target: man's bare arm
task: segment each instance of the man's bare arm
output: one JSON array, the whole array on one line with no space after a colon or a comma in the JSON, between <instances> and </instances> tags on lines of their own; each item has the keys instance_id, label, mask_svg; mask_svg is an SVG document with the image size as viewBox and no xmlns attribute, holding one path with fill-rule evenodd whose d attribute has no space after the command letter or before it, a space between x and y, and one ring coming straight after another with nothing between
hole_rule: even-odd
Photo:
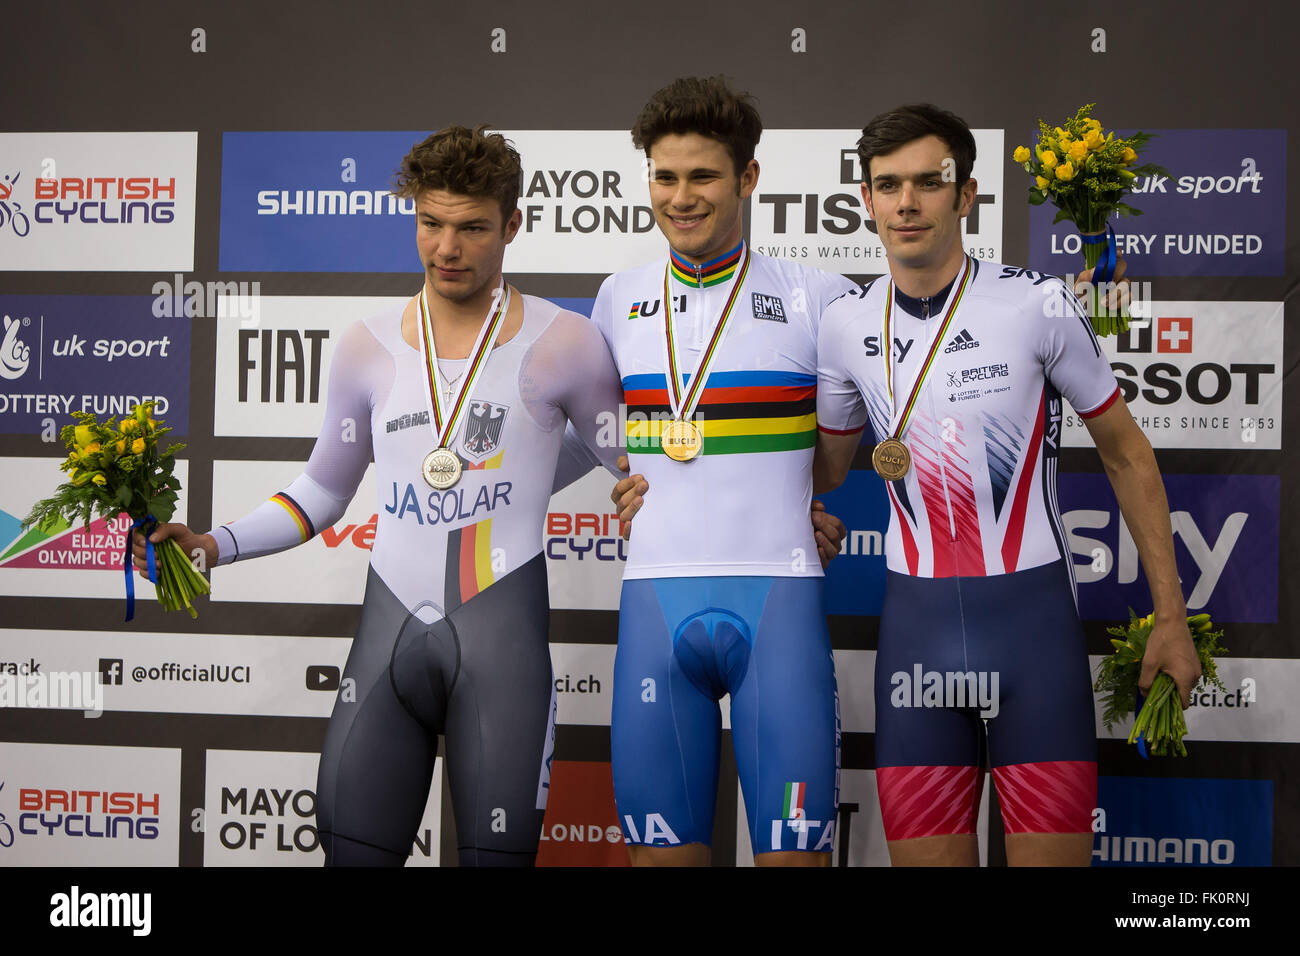
<instances>
[{"instance_id":1,"label":"man's bare arm","mask_svg":"<svg viewBox=\"0 0 1300 956\"><path fill-rule=\"evenodd\" d=\"M833 490L843 483L847 476L861 438L861 429L847 434L829 433L819 429L813 465L814 494L822 494Z\"/></svg>"},{"instance_id":2,"label":"man's bare arm","mask_svg":"<svg viewBox=\"0 0 1300 956\"><path fill-rule=\"evenodd\" d=\"M1145 693L1160 669L1175 679L1184 709L1189 705L1191 692L1202 672L1186 622L1186 607L1177 571L1167 497L1150 443L1132 418L1122 397L1099 416L1083 419L1100 455L1124 519L1136 545L1153 598L1155 622L1144 659L1140 685Z\"/></svg>"}]
</instances>

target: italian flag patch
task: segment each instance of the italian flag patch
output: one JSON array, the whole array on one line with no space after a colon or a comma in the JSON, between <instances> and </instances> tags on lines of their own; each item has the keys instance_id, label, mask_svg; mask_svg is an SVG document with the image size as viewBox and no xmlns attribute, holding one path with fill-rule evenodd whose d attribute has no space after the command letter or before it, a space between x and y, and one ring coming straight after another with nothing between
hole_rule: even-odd
<instances>
[{"instance_id":1,"label":"italian flag patch","mask_svg":"<svg viewBox=\"0 0 1300 956\"><path fill-rule=\"evenodd\" d=\"M803 818L805 816L804 805L806 790L806 782L786 782L783 814L784 818L789 819Z\"/></svg>"}]
</instances>

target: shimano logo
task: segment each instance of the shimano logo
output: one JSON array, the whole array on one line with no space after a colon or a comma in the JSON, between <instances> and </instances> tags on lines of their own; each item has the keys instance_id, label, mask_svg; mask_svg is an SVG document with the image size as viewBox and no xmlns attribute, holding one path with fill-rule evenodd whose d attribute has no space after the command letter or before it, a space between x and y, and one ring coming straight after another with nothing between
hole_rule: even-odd
<instances>
[{"instance_id":1,"label":"shimano logo","mask_svg":"<svg viewBox=\"0 0 1300 956\"><path fill-rule=\"evenodd\" d=\"M963 329L944 350L945 353L953 353L964 350L978 348L980 345L980 341L974 339L967 329Z\"/></svg>"}]
</instances>

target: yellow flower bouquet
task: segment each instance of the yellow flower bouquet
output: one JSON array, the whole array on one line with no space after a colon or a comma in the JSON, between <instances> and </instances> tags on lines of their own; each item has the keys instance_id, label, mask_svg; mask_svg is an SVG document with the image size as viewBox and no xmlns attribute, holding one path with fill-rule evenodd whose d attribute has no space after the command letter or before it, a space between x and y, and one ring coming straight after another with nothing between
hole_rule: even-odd
<instances>
[{"instance_id":1,"label":"yellow flower bouquet","mask_svg":"<svg viewBox=\"0 0 1300 956\"><path fill-rule=\"evenodd\" d=\"M65 426L60 435L70 453L60 467L68 476L51 497L38 502L22 524L25 529L35 525L48 532L64 521L74 522L80 518L87 527L95 515L112 518L124 512L133 519L132 531L140 527L147 538L157 523L171 520L181 484L174 474L175 456L185 445L172 443L163 451L158 440L172 430L152 417L154 402L144 402L119 421L114 417L100 424L91 413L72 412L78 423ZM198 616L191 602L196 595L210 593L210 586L172 538L157 545L147 543L148 578L156 585L158 600L165 611L186 608L192 617ZM134 591L131 534L127 535L125 562L128 622L134 615Z\"/></svg>"},{"instance_id":2,"label":"yellow flower bouquet","mask_svg":"<svg viewBox=\"0 0 1300 956\"><path fill-rule=\"evenodd\" d=\"M1139 152L1152 137L1142 131L1124 139L1104 130L1100 122L1090 116L1095 104L1087 104L1062 126L1051 128L1039 119L1039 137L1035 147L1017 146L1012 157L1034 180L1029 189L1029 203L1036 206L1049 201L1059 210L1053 222L1072 221L1081 233L1086 268L1094 269L1087 310L1098 336L1128 331L1127 311L1108 308L1104 291L1114 277L1118 257L1114 232L1106 222L1112 215L1135 216L1142 212L1123 201L1137 177L1169 173L1156 164L1135 165Z\"/></svg>"}]
</instances>

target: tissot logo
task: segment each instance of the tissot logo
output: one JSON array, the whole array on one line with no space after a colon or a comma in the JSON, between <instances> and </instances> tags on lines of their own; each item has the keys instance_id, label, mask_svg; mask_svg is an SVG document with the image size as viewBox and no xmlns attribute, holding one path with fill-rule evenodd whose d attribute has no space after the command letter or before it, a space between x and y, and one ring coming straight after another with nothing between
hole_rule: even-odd
<instances>
[{"instance_id":1,"label":"tissot logo","mask_svg":"<svg viewBox=\"0 0 1300 956\"><path fill-rule=\"evenodd\" d=\"M753 314L756 319L763 319L777 321L783 323L787 322L782 301L779 297L757 293L752 294Z\"/></svg>"},{"instance_id":2,"label":"tissot logo","mask_svg":"<svg viewBox=\"0 0 1300 956\"><path fill-rule=\"evenodd\" d=\"M1160 317L1157 321L1157 352L1186 353L1192 352L1192 319L1188 317Z\"/></svg>"}]
</instances>

